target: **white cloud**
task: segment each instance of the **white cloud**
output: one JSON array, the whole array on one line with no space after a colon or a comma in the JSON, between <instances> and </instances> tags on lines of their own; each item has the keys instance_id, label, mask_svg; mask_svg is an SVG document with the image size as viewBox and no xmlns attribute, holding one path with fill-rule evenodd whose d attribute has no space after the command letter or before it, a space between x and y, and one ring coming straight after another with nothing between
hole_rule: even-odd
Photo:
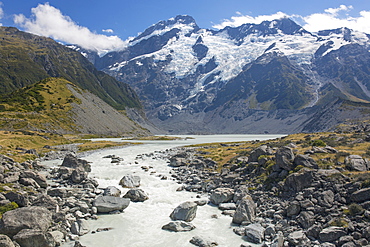
<instances>
[{"instance_id":1,"label":"white cloud","mask_svg":"<svg viewBox=\"0 0 370 247\"><path fill-rule=\"evenodd\" d=\"M336 8L330 8L326 9L321 13L315 13L307 16L291 15L286 14L282 12L278 12L274 14L268 15L262 15L254 17L249 15L243 15L239 12L235 13L238 15L224 20L219 24L212 26L217 29L221 29L227 26L236 27L246 23L253 23L258 24L265 20L270 21L275 19L279 19L285 17L291 18L295 20L299 20L299 24L300 24L307 30L311 32L316 32L320 30L340 28L345 27L370 34L370 11L362 10L364 11L359 12L357 17L353 17L348 14L354 11L354 7L351 5L347 6L345 5L341 5Z\"/></svg>"},{"instance_id":2,"label":"white cloud","mask_svg":"<svg viewBox=\"0 0 370 247\"><path fill-rule=\"evenodd\" d=\"M4 3L0 2L0 20L4 17L4 13L3 8L2 9L3 4ZM2 23L0 23L0 26L2 26Z\"/></svg>"},{"instance_id":3,"label":"white cloud","mask_svg":"<svg viewBox=\"0 0 370 247\"><path fill-rule=\"evenodd\" d=\"M115 32L111 29L104 29L101 31L108 33L113 33Z\"/></svg>"},{"instance_id":4,"label":"white cloud","mask_svg":"<svg viewBox=\"0 0 370 247\"><path fill-rule=\"evenodd\" d=\"M303 27L311 32L315 32L320 30L340 28L341 27L346 27L355 30L367 33L370 33L370 11L363 11L359 12L360 16L356 17L352 17L347 14L343 17L339 17L339 13L343 11L348 13L349 11L353 10L353 6L348 6L342 5L338 8L330 8L325 10L324 9L325 13L316 13L302 18L305 23Z\"/></svg>"},{"instance_id":5,"label":"white cloud","mask_svg":"<svg viewBox=\"0 0 370 247\"><path fill-rule=\"evenodd\" d=\"M237 27L242 25L246 23L253 23L258 24L264 21L271 21L276 19L280 19L284 17L285 17L289 16L282 12L278 12L274 14L270 15L262 15L255 17L248 15L243 15L239 12L237 12L238 16L232 16L230 20L226 19L221 23L213 26L213 28L219 29L223 29L227 26L233 27Z\"/></svg>"},{"instance_id":6,"label":"white cloud","mask_svg":"<svg viewBox=\"0 0 370 247\"><path fill-rule=\"evenodd\" d=\"M29 19L22 14L14 15L14 22L22 27L27 31L35 34L50 37L65 43L76 44L86 49L98 51L97 52L101 55L109 51L116 50L121 50L127 46L127 42L122 40L116 36L108 36L91 32L88 28L77 25L70 17L62 14L60 10L46 3L47 4L39 4L36 8L32 8L32 15Z\"/></svg>"}]
</instances>

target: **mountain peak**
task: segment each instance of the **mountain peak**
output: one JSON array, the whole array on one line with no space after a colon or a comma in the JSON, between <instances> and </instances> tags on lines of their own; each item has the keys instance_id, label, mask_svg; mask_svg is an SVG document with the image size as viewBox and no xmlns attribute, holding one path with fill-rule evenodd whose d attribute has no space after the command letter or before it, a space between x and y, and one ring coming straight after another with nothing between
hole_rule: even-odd
<instances>
[{"instance_id":1,"label":"mountain peak","mask_svg":"<svg viewBox=\"0 0 370 247\"><path fill-rule=\"evenodd\" d=\"M182 28L187 27L188 30L189 26L192 30L198 30L199 28L197 24L196 23L194 18L188 15L178 15L177 17L171 18L167 20L163 20L151 26L133 40L132 39L133 42L153 35L158 35L171 29L176 28Z\"/></svg>"}]
</instances>

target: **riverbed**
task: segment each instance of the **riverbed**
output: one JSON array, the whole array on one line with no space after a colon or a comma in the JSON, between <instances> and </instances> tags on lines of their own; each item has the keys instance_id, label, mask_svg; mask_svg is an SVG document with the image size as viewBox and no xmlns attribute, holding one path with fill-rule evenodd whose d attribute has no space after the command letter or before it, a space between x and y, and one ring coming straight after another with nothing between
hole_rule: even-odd
<instances>
[{"instance_id":1,"label":"riverbed","mask_svg":"<svg viewBox=\"0 0 370 247\"><path fill-rule=\"evenodd\" d=\"M238 142L256 140L273 139L284 135L214 135L196 136L186 135L181 140L167 141L140 141L144 144L115 149L96 151L82 158L92 163L92 170L89 176L95 178L99 183L99 188L105 188L110 185L121 189L123 195L128 190L119 186L119 180L125 175L133 174L141 177L141 184L140 188L148 194L149 198L146 202L131 203L121 214L107 215L99 215L98 220L89 220L91 232L101 228L110 228L112 230L86 234L80 238L81 244L88 247L123 246L133 247L154 246L168 246L172 247L181 246L195 246L188 242L194 236L205 237L217 242L219 246L238 246L246 242L232 231L231 222L232 218L221 214L217 207L207 205L198 207L196 218L192 222L196 228L189 232L171 232L160 229L171 220L169 216L174 208L183 202L196 200L207 199L207 194L201 195L192 192L182 191L176 191L181 185L171 179L170 168L162 151L187 145L220 142ZM115 155L124 159L120 164L111 163L111 159L102 158L107 155ZM142 170L142 166L153 167L146 171ZM73 246L73 242L69 242L62 246ZM168 180L163 180L164 175ZM121 139L110 139L122 141Z\"/></svg>"}]
</instances>

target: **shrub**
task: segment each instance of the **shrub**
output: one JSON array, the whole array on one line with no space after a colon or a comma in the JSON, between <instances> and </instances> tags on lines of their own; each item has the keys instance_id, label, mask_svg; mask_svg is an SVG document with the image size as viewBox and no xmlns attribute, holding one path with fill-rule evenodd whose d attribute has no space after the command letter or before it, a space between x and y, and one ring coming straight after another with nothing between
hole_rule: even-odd
<instances>
[{"instance_id":1,"label":"shrub","mask_svg":"<svg viewBox=\"0 0 370 247\"><path fill-rule=\"evenodd\" d=\"M18 204L14 202L10 202L12 203L9 203L3 206L0 206L0 217L6 212L18 208Z\"/></svg>"},{"instance_id":2,"label":"shrub","mask_svg":"<svg viewBox=\"0 0 370 247\"><path fill-rule=\"evenodd\" d=\"M326 146L326 143L322 140L315 140L311 142L311 146L324 147Z\"/></svg>"},{"instance_id":3,"label":"shrub","mask_svg":"<svg viewBox=\"0 0 370 247\"><path fill-rule=\"evenodd\" d=\"M364 210L362 206L356 203L353 203L349 205L348 210L348 214L353 216L361 214L365 211Z\"/></svg>"}]
</instances>

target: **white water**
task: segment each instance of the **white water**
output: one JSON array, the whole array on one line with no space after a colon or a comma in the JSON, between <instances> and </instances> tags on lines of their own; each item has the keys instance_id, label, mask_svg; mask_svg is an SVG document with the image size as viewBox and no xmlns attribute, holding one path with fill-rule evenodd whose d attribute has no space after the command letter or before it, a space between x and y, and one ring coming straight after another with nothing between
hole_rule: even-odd
<instances>
[{"instance_id":1,"label":"white water","mask_svg":"<svg viewBox=\"0 0 370 247\"><path fill-rule=\"evenodd\" d=\"M141 188L150 196L146 202L131 203L121 214L111 215L100 215L98 220L90 220L90 230L109 227L114 229L109 231L99 232L82 236L79 241L84 245L88 247L98 246L103 247L107 246L112 247L125 246L129 247L158 246L168 246L172 247L181 246L195 246L188 242L194 236L203 236L218 242L219 246L238 246L242 243L246 243L241 237L233 233L231 226L232 217L222 215L220 211L215 207L208 205L198 207L196 218L191 222L197 227L189 232L169 232L160 228L171 221L169 216L173 209L183 202L190 200L198 200L195 193L183 191L175 192L180 185L172 180L162 180L157 175L165 175L169 178L170 168L165 160L146 156L142 159L137 160L138 164L135 164L135 157L140 154L146 154L157 151L161 151L180 146L200 143L223 142L232 142L270 139L279 137L283 135L211 135L207 136L190 136L196 139L169 141L147 141L142 145L138 145L117 149L98 151L83 158L93 163L90 175L98 180L100 189L111 185L121 189L124 194L127 190L118 185L120 179L127 174L134 174L141 177ZM111 159L103 159L102 157L109 154L114 154L125 159L120 165L110 164ZM154 166L148 172L142 171L141 166ZM71 242L62 246L73 246ZM151 171L157 172L150 176ZM218 215L216 220L212 215ZM205 194L201 198L207 198Z\"/></svg>"}]
</instances>

